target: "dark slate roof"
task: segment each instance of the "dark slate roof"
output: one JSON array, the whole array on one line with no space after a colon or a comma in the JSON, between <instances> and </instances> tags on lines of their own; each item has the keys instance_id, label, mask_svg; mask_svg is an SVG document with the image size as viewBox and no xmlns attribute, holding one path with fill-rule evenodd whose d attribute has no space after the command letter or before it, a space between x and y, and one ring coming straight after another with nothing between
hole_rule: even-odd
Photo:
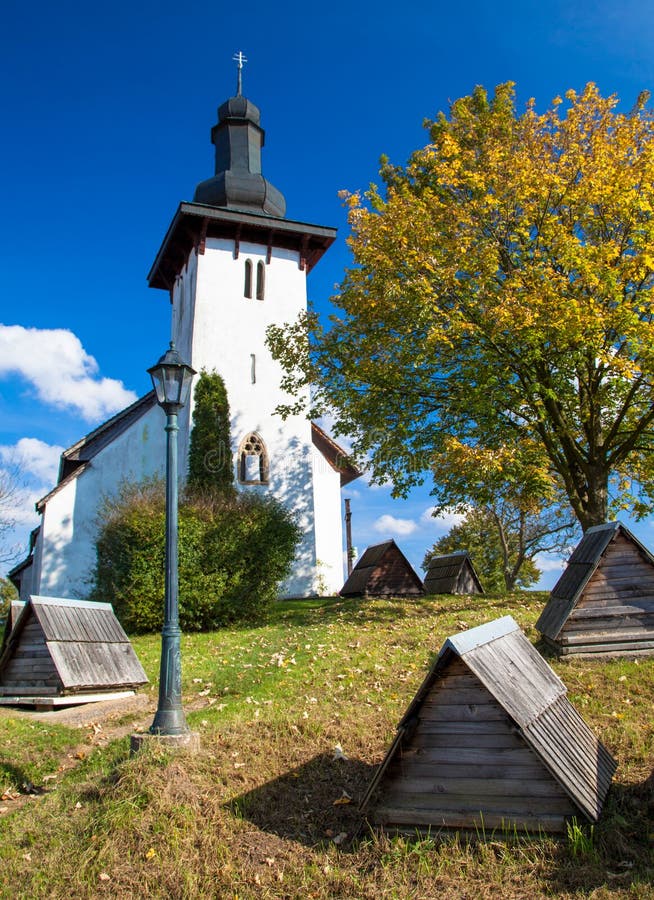
<instances>
[{"instance_id":1,"label":"dark slate roof","mask_svg":"<svg viewBox=\"0 0 654 900\"><path fill-rule=\"evenodd\" d=\"M422 582L413 569L411 565L394 540L392 540L369 546L358 561L340 592L342 596L365 594L371 577L389 550L393 550L401 559L404 563L408 574L412 576L421 591L423 587Z\"/></svg>"},{"instance_id":2,"label":"dark slate roof","mask_svg":"<svg viewBox=\"0 0 654 900\"><path fill-rule=\"evenodd\" d=\"M429 593L449 593L455 588L457 578L463 568L467 566L473 578L480 593L483 593L483 588L467 551L463 550L440 556L433 556L429 562L424 582L425 590Z\"/></svg>"},{"instance_id":3,"label":"dark slate roof","mask_svg":"<svg viewBox=\"0 0 654 900\"><path fill-rule=\"evenodd\" d=\"M614 760L567 699L565 686L524 635L512 617L507 616L450 637L443 645L436 660L398 726L398 734L373 779L361 803L362 809L367 805L384 772L413 724L434 683L453 657L460 657L513 721L518 732L585 816L594 822L598 818L616 767Z\"/></svg>"},{"instance_id":4,"label":"dark slate roof","mask_svg":"<svg viewBox=\"0 0 654 900\"><path fill-rule=\"evenodd\" d=\"M552 590L548 602L535 626L545 636L555 640L586 586L598 567L611 542L617 534L621 533L638 547L654 566L654 558L644 545L623 525L617 521L589 528L585 533L573 552L564 571Z\"/></svg>"},{"instance_id":5,"label":"dark slate roof","mask_svg":"<svg viewBox=\"0 0 654 900\"><path fill-rule=\"evenodd\" d=\"M261 156L265 135L260 125L260 110L249 100L239 93L221 105L218 110L218 121L211 131L211 140L215 147L215 175L197 185L194 197L194 202L235 210L256 211L272 216L284 217L286 206L284 196L262 175Z\"/></svg>"},{"instance_id":6,"label":"dark slate roof","mask_svg":"<svg viewBox=\"0 0 654 900\"><path fill-rule=\"evenodd\" d=\"M330 466L340 474L340 483L342 488L363 474L359 468L351 462L345 450L339 445L321 428L317 424L312 422L311 424L312 442L322 454Z\"/></svg>"},{"instance_id":7,"label":"dark slate roof","mask_svg":"<svg viewBox=\"0 0 654 900\"><path fill-rule=\"evenodd\" d=\"M53 489L36 503L37 512L41 512L50 498L64 486L77 477L86 469L90 460L157 404L155 392L151 391L100 425L61 453L58 483Z\"/></svg>"},{"instance_id":8,"label":"dark slate roof","mask_svg":"<svg viewBox=\"0 0 654 900\"><path fill-rule=\"evenodd\" d=\"M24 605L9 635L0 660L0 677L4 667L19 648L22 631L31 617L35 617L44 632L46 644L64 690L69 692L116 687L131 687L147 683L148 679L131 645L110 604L33 595Z\"/></svg>"}]
</instances>

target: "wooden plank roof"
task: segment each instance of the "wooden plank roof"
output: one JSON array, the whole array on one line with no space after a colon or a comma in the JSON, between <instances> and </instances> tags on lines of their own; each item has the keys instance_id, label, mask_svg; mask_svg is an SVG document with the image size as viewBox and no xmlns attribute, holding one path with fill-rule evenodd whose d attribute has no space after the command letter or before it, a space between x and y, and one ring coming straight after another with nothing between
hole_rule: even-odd
<instances>
[{"instance_id":1,"label":"wooden plank roof","mask_svg":"<svg viewBox=\"0 0 654 900\"><path fill-rule=\"evenodd\" d=\"M435 682L453 657L459 657L499 703L513 721L518 732L537 755L579 809L592 821L597 821L617 764L567 699L565 686L524 635L512 617L507 616L448 638L398 726L398 733L361 802L361 809L365 808L393 757L413 730L423 704Z\"/></svg>"},{"instance_id":2,"label":"wooden plank roof","mask_svg":"<svg viewBox=\"0 0 654 900\"><path fill-rule=\"evenodd\" d=\"M376 545L369 546L358 561L340 592L342 596L365 594L371 578L373 574L389 552L394 553L402 562L408 575L415 583L416 588L422 592L423 588L422 582L405 556L395 541L392 539Z\"/></svg>"},{"instance_id":3,"label":"wooden plank roof","mask_svg":"<svg viewBox=\"0 0 654 900\"><path fill-rule=\"evenodd\" d=\"M111 604L36 596L32 596L31 605L48 641L79 642L125 643L129 640L113 611Z\"/></svg>"},{"instance_id":4,"label":"wooden plank roof","mask_svg":"<svg viewBox=\"0 0 654 900\"><path fill-rule=\"evenodd\" d=\"M456 585L456 581L463 568L467 567L470 574L479 592L483 594L483 588L467 550L461 550L448 554L432 557L429 562L425 578L425 590L431 593L447 593L452 591Z\"/></svg>"},{"instance_id":5,"label":"wooden plank roof","mask_svg":"<svg viewBox=\"0 0 654 900\"><path fill-rule=\"evenodd\" d=\"M11 658L19 648L23 629L32 618L36 619L43 633L46 645L64 690L72 692L93 689L105 689L116 686L135 686L147 683L148 679L131 645L130 641L116 617L110 604L32 595L24 605L5 641L0 661L0 679Z\"/></svg>"},{"instance_id":6,"label":"wooden plank roof","mask_svg":"<svg viewBox=\"0 0 654 900\"><path fill-rule=\"evenodd\" d=\"M654 567L654 557L640 541L620 522L615 521L590 528L586 531L573 552L564 571L552 590L548 601L536 624L538 631L551 640L555 640L584 590L600 564L614 538L620 533L637 546Z\"/></svg>"},{"instance_id":7,"label":"wooden plank roof","mask_svg":"<svg viewBox=\"0 0 654 900\"><path fill-rule=\"evenodd\" d=\"M343 587L340 591L341 595L352 595L365 593L368 582L372 573L381 560L385 552L391 547L394 542L392 540L369 546L357 562L353 570L347 579Z\"/></svg>"}]
</instances>

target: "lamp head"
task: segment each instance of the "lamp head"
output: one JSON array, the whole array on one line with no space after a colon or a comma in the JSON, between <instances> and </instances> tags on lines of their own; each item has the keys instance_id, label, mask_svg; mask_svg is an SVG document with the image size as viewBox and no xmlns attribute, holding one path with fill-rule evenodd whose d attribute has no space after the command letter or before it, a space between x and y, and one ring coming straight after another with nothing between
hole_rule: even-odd
<instances>
[{"instance_id":1,"label":"lamp head","mask_svg":"<svg viewBox=\"0 0 654 900\"><path fill-rule=\"evenodd\" d=\"M147 370L151 377L158 402L167 414L177 411L185 405L188 400L192 378L196 373L194 369L183 362L172 341L170 347L154 366Z\"/></svg>"}]
</instances>

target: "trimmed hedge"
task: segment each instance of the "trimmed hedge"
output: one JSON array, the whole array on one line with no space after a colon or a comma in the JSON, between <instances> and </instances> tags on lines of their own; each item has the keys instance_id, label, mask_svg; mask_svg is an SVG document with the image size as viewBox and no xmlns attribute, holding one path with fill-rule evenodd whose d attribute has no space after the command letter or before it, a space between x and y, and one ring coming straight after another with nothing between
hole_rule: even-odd
<instances>
[{"instance_id":1,"label":"trimmed hedge","mask_svg":"<svg viewBox=\"0 0 654 900\"><path fill-rule=\"evenodd\" d=\"M275 499L248 492L234 495L187 495L179 506L179 598L180 624L184 631L208 630L236 622L262 620L276 597L278 586L290 573L301 532L290 513ZM165 510L164 488L160 481L125 487L117 499L106 501L101 513L102 524L97 544L97 560L90 599L112 603L119 619L129 633L158 631L163 625Z\"/></svg>"}]
</instances>

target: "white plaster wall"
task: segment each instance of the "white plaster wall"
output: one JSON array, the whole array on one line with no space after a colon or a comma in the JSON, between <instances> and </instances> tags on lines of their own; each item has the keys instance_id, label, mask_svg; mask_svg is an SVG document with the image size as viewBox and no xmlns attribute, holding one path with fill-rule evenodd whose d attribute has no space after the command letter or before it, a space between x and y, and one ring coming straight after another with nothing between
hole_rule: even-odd
<instances>
[{"instance_id":1,"label":"white plaster wall","mask_svg":"<svg viewBox=\"0 0 654 900\"><path fill-rule=\"evenodd\" d=\"M317 499L327 507L320 514L320 533L340 533L340 493L336 484L335 497L327 500L332 482L325 480L317 494L313 482L314 456L310 424L304 416L293 416L283 421L274 411L279 403L292 399L280 389L281 367L274 361L264 342L268 325L294 321L306 305L306 272L300 269L298 252L273 247L270 263L265 265L265 300L256 300L257 262L266 260L267 246L241 242L238 259L234 258L234 242L226 239L207 238L204 255L192 254L176 285L173 295L173 339L181 354L198 372L203 368L219 372L224 379L230 404L233 461L235 466L238 446L246 435L255 430L263 438L269 455L270 477L268 486L240 486L245 490L270 491L297 515L304 537L297 556L293 575L282 589L282 596L303 596L315 592L317 575L316 560L334 559L333 540L320 539L325 558L317 550L315 503ZM252 263L252 299L244 297L245 263L248 258ZM252 383L252 354L255 358L256 381ZM340 579L329 576L330 585Z\"/></svg>"},{"instance_id":2,"label":"white plaster wall","mask_svg":"<svg viewBox=\"0 0 654 900\"><path fill-rule=\"evenodd\" d=\"M337 594L344 583L344 574L340 474L333 469L314 445L312 449L313 463L313 481L315 522L316 555L318 562L319 593Z\"/></svg>"},{"instance_id":3,"label":"white plaster wall","mask_svg":"<svg viewBox=\"0 0 654 900\"><path fill-rule=\"evenodd\" d=\"M90 587L90 580L95 562L95 543L98 530L98 511L103 499L115 495L124 482L135 482L154 475L163 475L165 468L165 416L159 406L151 408L110 444L98 453L82 473L65 484L48 500L43 515L37 550L36 572L40 568L39 583L34 585L34 592L52 596L77 599L86 596Z\"/></svg>"}]
</instances>

